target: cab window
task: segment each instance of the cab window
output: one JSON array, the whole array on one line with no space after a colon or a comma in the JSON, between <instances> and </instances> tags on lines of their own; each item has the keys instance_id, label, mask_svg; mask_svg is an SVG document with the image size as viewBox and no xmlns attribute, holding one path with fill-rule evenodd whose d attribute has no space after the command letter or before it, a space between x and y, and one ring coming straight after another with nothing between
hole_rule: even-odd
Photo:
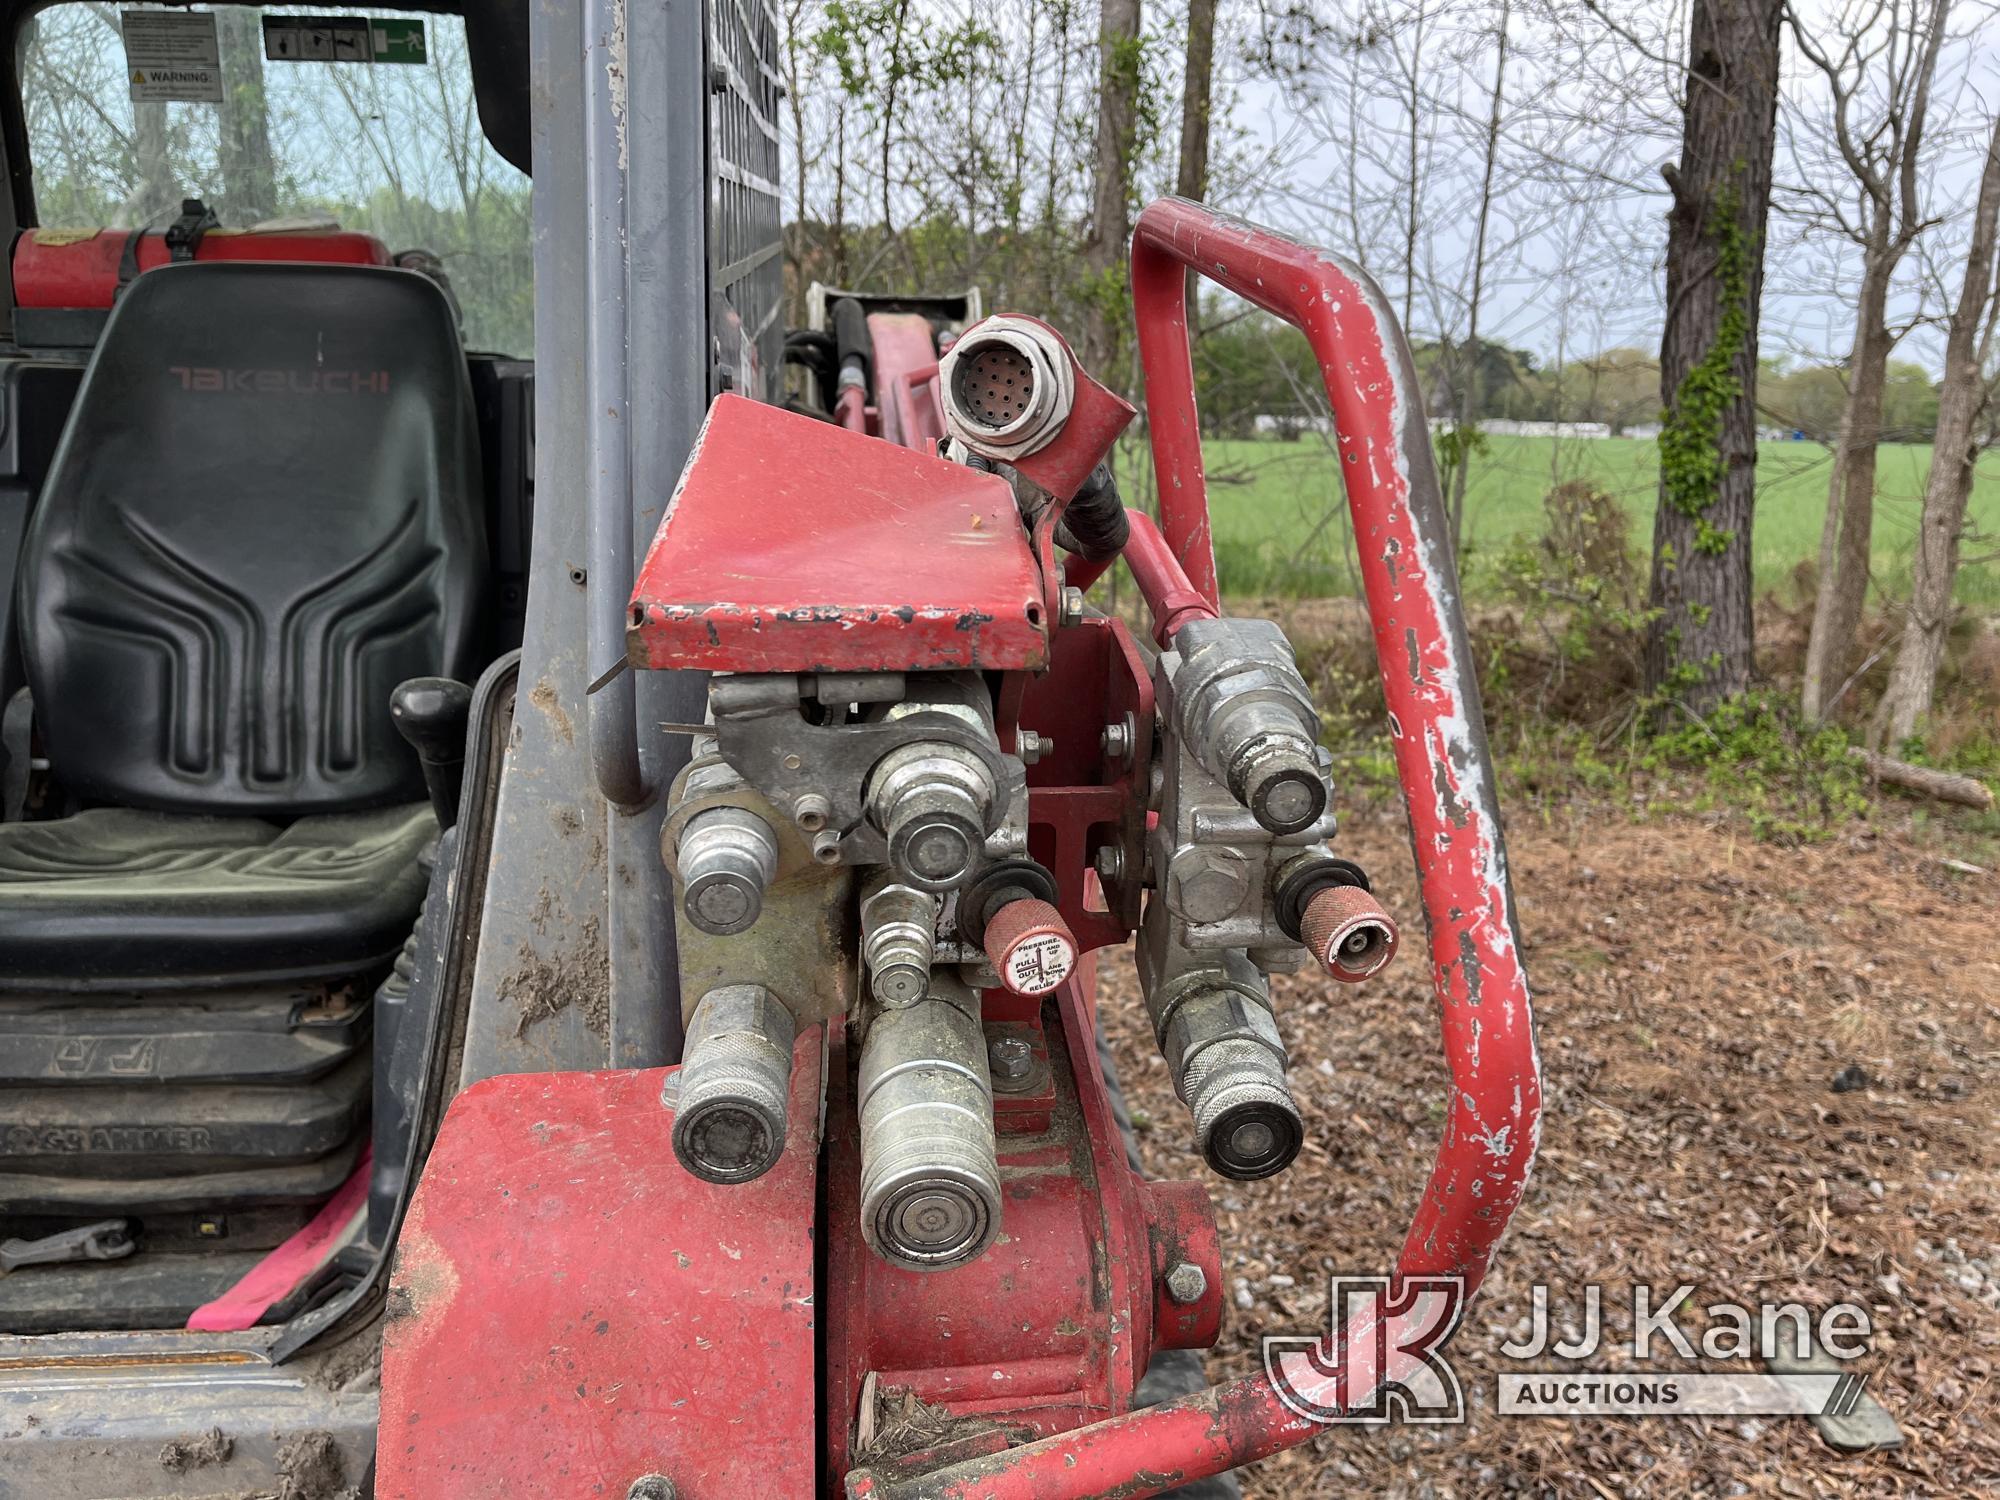
<instances>
[{"instance_id":1,"label":"cab window","mask_svg":"<svg viewBox=\"0 0 2000 1500\"><path fill-rule=\"evenodd\" d=\"M492 150L479 127L462 17L432 12L304 12L225 5L212 8L214 66L205 63L206 22L149 28L147 17L210 15L209 7L128 6L60 0L23 22L16 55L33 170L35 221L44 226L166 227L185 198L200 198L226 227L332 225L376 234L393 253L421 249L435 254L461 307L468 348L526 356L533 351L529 180ZM184 71L173 66L176 55L193 59Z\"/></svg>"}]
</instances>

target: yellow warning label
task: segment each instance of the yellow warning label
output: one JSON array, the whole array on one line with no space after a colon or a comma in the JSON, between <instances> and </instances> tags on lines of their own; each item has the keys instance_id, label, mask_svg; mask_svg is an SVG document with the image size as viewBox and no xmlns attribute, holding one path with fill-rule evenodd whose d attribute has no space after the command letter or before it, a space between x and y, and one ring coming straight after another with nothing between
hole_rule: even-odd
<instances>
[{"instance_id":1,"label":"yellow warning label","mask_svg":"<svg viewBox=\"0 0 2000 1500\"><path fill-rule=\"evenodd\" d=\"M102 231L97 228L39 228L32 233L35 244L53 247L61 247L86 242L98 236Z\"/></svg>"}]
</instances>

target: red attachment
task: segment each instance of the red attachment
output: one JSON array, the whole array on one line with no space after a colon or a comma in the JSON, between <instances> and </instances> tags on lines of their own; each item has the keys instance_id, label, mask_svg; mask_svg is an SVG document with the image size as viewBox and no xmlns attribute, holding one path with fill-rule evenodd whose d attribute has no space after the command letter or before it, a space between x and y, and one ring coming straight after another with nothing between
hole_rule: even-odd
<instances>
[{"instance_id":1,"label":"red attachment","mask_svg":"<svg viewBox=\"0 0 2000 1500\"><path fill-rule=\"evenodd\" d=\"M475 1084L451 1103L401 1230L384 1336L382 1399L375 1493L384 1500L482 1500L520 1494L623 1497L641 1475L667 1472L684 1500L816 1493L814 1229L824 1031L813 1027L796 1044L787 1148L774 1170L752 1183L717 1187L689 1175L675 1159L660 1090L670 1070L508 1075Z\"/></svg>"},{"instance_id":2,"label":"red attachment","mask_svg":"<svg viewBox=\"0 0 2000 1500\"><path fill-rule=\"evenodd\" d=\"M1073 972L1078 956L1077 941L1055 906L1038 899L1022 899L1007 903L987 921L982 948L1005 987L1017 995L1036 996L1054 991Z\"/></svg>"},{"instance_id":3,"label":"red attachment","mask_svg":"<svg viewBox=\"0 0 2000 1500\"><path fill-rule=\"evenodd\" d=\"M894 1268L868 1250L858 1232L859 1142L843 1046L835 1042L827 1107L826 1384L823 1418L829 1472L839 1476L864 1458L884 1474L913 1475L946 1462L1069 1429L1125 1409L1155 1350L1212 1345L1222 1318L1220 1247L1208 1194L1196 1183L1143 1183L1128 1166L1096 1057L1093 1013L1094 965L1087 963L1025 1024L988 1028L989 1035L1023 1039L1034 1049L1033 1069L1020 1093L997 1092L995 1114L1004 1193L1003 1235L981 1258L953 1270L921 1273ZM1200 1268L1205 1287L1192 1304L1175 1304L1163 1288L1168 1273L1183 1262ZM896 1421L906 1395L934 1407L915 1428ZM808 1494L766 1484L757 1494ZM864 1452L871 1427L880 1446Z\"/></svg>"},{"instance_id":4,"label":"red attachment","mask_svg":"<svg viewBox=\"0 0 2000 1500\"><path fill-rule=\"evenodd\" d=\"M834 412L836 422L845 429L864 434L868 432L866 397L860 387L851 385L842 389L837 396Z\"/></svg>"},{"instance_id":5,"label":"red attachment","mask_svg":"<svg viewBox=\"0 0 2000 1500\"><path fill-rule=\"evenodd\" d=\"M1049 670L1020 683L1018 721L1052 741L1054 746L1030 771L1030 854L1057 877L1061 915L1083 951L1125 943L1139 922L1143 889L1138 879L1103 882L1095 871L1101 849L1112 847L1124 869L1141 870L1151 763L1154 702L1150 670L1123 623L1105 617L1089 616L1055 634ZM1125 743L1107 749L1107 725Z\"/></svg>"},{"instance_id":6,"label":"red attachment","mask_svg":"<svg viewBox=\"0 0 2000 1500\"><path fill-rule=\"evenodd\" d=\"M16 240L12 257L14 295L17 306L38 308L103 309L111 307L124 269L130 230L49 228L28 230ZM247 231L212 229L203 234L194 252L196 262L235 261L315 262L386 266L391 262L383 242L371 234L339 230ZM143 272L168 263L171 257L162 231L144 231L136 252L137 269Z\"/></svg>"},{"instance_id":7,"label":"red attachment","mask_svg":"<svg viewBox=\"0 0 2000 1500\"><path fill-rule=\"evenodd\" d=\"M627 635L628 655L637 667L752 671L1033 670L1047 661L1047 622L1042 582L1009 485L993 476L738 396L722 395L711 408L666 517L638 574Z\"/></svg>"},{"instance_id":8,"label":"red attachment","mask_svg":"<svg viewBox=\"0 0 2000 1500\"><path fill-rule=\"evenodd\" d=\"M1132 276L1163 528L1171 555L1209 604L1218 602L1185 314L1186 269L1193 268L1307 333L1330 396L1423 892L1451 1091L1440 1151L1395 1271L1399 1278L1427 1274L1463 1277L1466 1295L1475 1290L1524 1188L1539 1134L1540 1088L1527 984L1519 957L1493 778L1418 380L1407 346L1379 289L1352 263L1181 199L1164 200L1144 211L1134 234ZM913 1482L863 1471L848 1476L849 1495L899 1500L1075 1500L1109 1494L1139 1498L1267 1456L1325 1430L1290 1410L1262 1375L988 1456L951 1464ZM1325 1367L1305 1358L1284 1365L1294 1392L1324 1407L1356 1406L1414 1362L1400 1353ZM1376 1326L1411 1322L1366 1311L1342 1330L1347 1347L1372 1350ZM1163 582L1155 605L1174 591L1162 567ZM1157 561L1140 542L1141 567Z\"/></svg>"},{"instance_id":9,"label":"red attachment","mask_svg":"<svg viewBox=\"0 0 2000 1500\"><path fill-rule=\"evenodd\" d=\"M933 455L945 432L936 390L938 359L930 320L918 313L873 313L866 320L871 339L876 400L880 413L881 436L889 441Z\"/></svg>"}]
</instances>

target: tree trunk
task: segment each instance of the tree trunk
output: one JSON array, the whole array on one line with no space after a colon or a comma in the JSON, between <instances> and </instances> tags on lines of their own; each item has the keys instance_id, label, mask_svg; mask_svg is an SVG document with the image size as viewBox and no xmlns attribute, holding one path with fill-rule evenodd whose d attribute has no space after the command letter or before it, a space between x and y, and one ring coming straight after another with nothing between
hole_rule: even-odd
<instances>
[{"instance_id":1,"label":"tree trunk","mask_svg":"<svg viewBox=\"0 0 2000 1500\"><path fill-rule=\"evenodd\" d=\"M1505 78L1509 44L1510 2L1502 0L1497 22L1495 75L1485 138L1483 168L1474 242L1467 339L1469 361L1459 360L1461 376L1454 397L1453 417L1457 435L1452 447L1447 504L1454 556L1462 557L1465 497L1468 483L1472 440L1478 429L1484 393L1479 332L1490 211L1494 195L1493 182L1501 133Z\"/></svg>"},{"instance_id":2,"label":"tree trunk","mask_svg":"<svg viewBox=\"0 0 2000 1500\"><path fill-rule=\"evenodd\" d=\"M1746 688L1753 668L1751 532L1754 505L1757 341L1777 99L1779 35L1784 0L1693 0L1681 163L1663 172L1673 192L1666 267L1666 320L1661 351L1663 423L1647 650L1647 686L1655 693L1701 707Z\"/></svg>"},{"instance_id":3,"label":"tree trunk","mask_svg":"<svg viewBox=\"0 0 2000 1500\"><path fill-rule=\"evenodd\" d=\"M1993 335L1987 307L1994 291L1996 241L2000 241L2000 120L1996 120L1980 183L1964 280L1948 329L1945 367L1932 461L1927 482L1914 563L1912 598L1889 683L1870 731L1873 743L1895 745L1909 737L1929 710L1952 614L1952 592L1977 451L1975 429L1989 394L1983 374Z\"/></svg>"},{"instance_id":4,"label":"tree trunk","mask_svg":"<svg viewBox=\"0 0 2000 1500\"><path fill-rule=\"evenodd\" d=\"M1189 0L1188 29L1176 191L1181 196L1196 201L1205 200L1208 184L1212 74L1216 0Z\"/></svg>"},{"instance_id":5,"label":"tree trunk","mask_svg":"<svg viewBox=\"0 0 2000 1500\"><path fill-rule=\"evenodd\" d=\"M1099 37L1100 71L1091 232L1084 247L1085 263L1093 275L1084 343L1084 363L1098 378L1117 383L1112 372L1122 340L1126 246L1130 231L1131 172L1142 61L1140 40L1141 0L1101 0Z\"/></svg>"},{"instance_id":6,"label":"tree trunk","mask_svg":"<svg viewBox=\"0 0 2000 1500\"><path fill-rule=\"evenodd\" d=\"M1886 326L1886 295L1894 264L1885 246L1870 247L1864 272L1848 374L1849 385L1838 436L1821 543L1816 597L1802 684L1802 711L1815 720L1830 712L1851 665L1869 580L1874 489L1886 369L1893 342Z\"/></svg>"},{"instance_id":7,"label":"tree trunk","mask_svg":"<svg viewBox=\"0 0 2000 1500\"><path fill-rule=\"evenodd\" d=\"M1189 0L1188 25L1176 190L1180 197L1204 202L1208 188L1213 53L1216 0ZM1198 277L1191 269L1186 278L1190 336L1195 333Z\"/></svg>"},{"instance_id":8,"label":"tree trunk","mask_svg":"<svg viewBox=\"0 0 2000 1500\"><path fill-rule=\"evenodd\" d=\"M166 105L160 102L134 102L134 170L131 189L125 202L123 217L131 227L142 228L169 214L179 203L178 185L169 154Z\"/></svg>"},{"instance_id":9,"label":"tree trunk","mask_svg":"<svg viewBox=\"0 0 2000 1500\"><path fill-rule=\"evenodd\" d=\"M278 207L275 165L269 133L267 103L264 84L261 12L241 6L220 6L216 12L224 101L221 108L219 149L223 195L217 210L232 227L246 227L275 216Z\"/></svg>"}]
</instances>

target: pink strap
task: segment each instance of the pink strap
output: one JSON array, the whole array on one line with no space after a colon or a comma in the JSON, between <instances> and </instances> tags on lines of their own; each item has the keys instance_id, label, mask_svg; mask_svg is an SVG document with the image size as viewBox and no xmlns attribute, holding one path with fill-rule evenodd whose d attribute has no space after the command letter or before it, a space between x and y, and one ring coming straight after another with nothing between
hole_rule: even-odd
<instances>
[{"instance_id":1,"label":"pink strap","mask_svg":"<svg viewBox=\"0 0 2000 1500\"><path fill-rule=\"evenodd\" d=\"M190 1331L240 1331L254 1327L265 1312L319 1269L343 1243L348 1231L366 1209L372 1148L364 1150L354 1171L306 1225L265 1256L229 1290L193 1312L186 1325Z\"/></svg>"}]
</instances>

